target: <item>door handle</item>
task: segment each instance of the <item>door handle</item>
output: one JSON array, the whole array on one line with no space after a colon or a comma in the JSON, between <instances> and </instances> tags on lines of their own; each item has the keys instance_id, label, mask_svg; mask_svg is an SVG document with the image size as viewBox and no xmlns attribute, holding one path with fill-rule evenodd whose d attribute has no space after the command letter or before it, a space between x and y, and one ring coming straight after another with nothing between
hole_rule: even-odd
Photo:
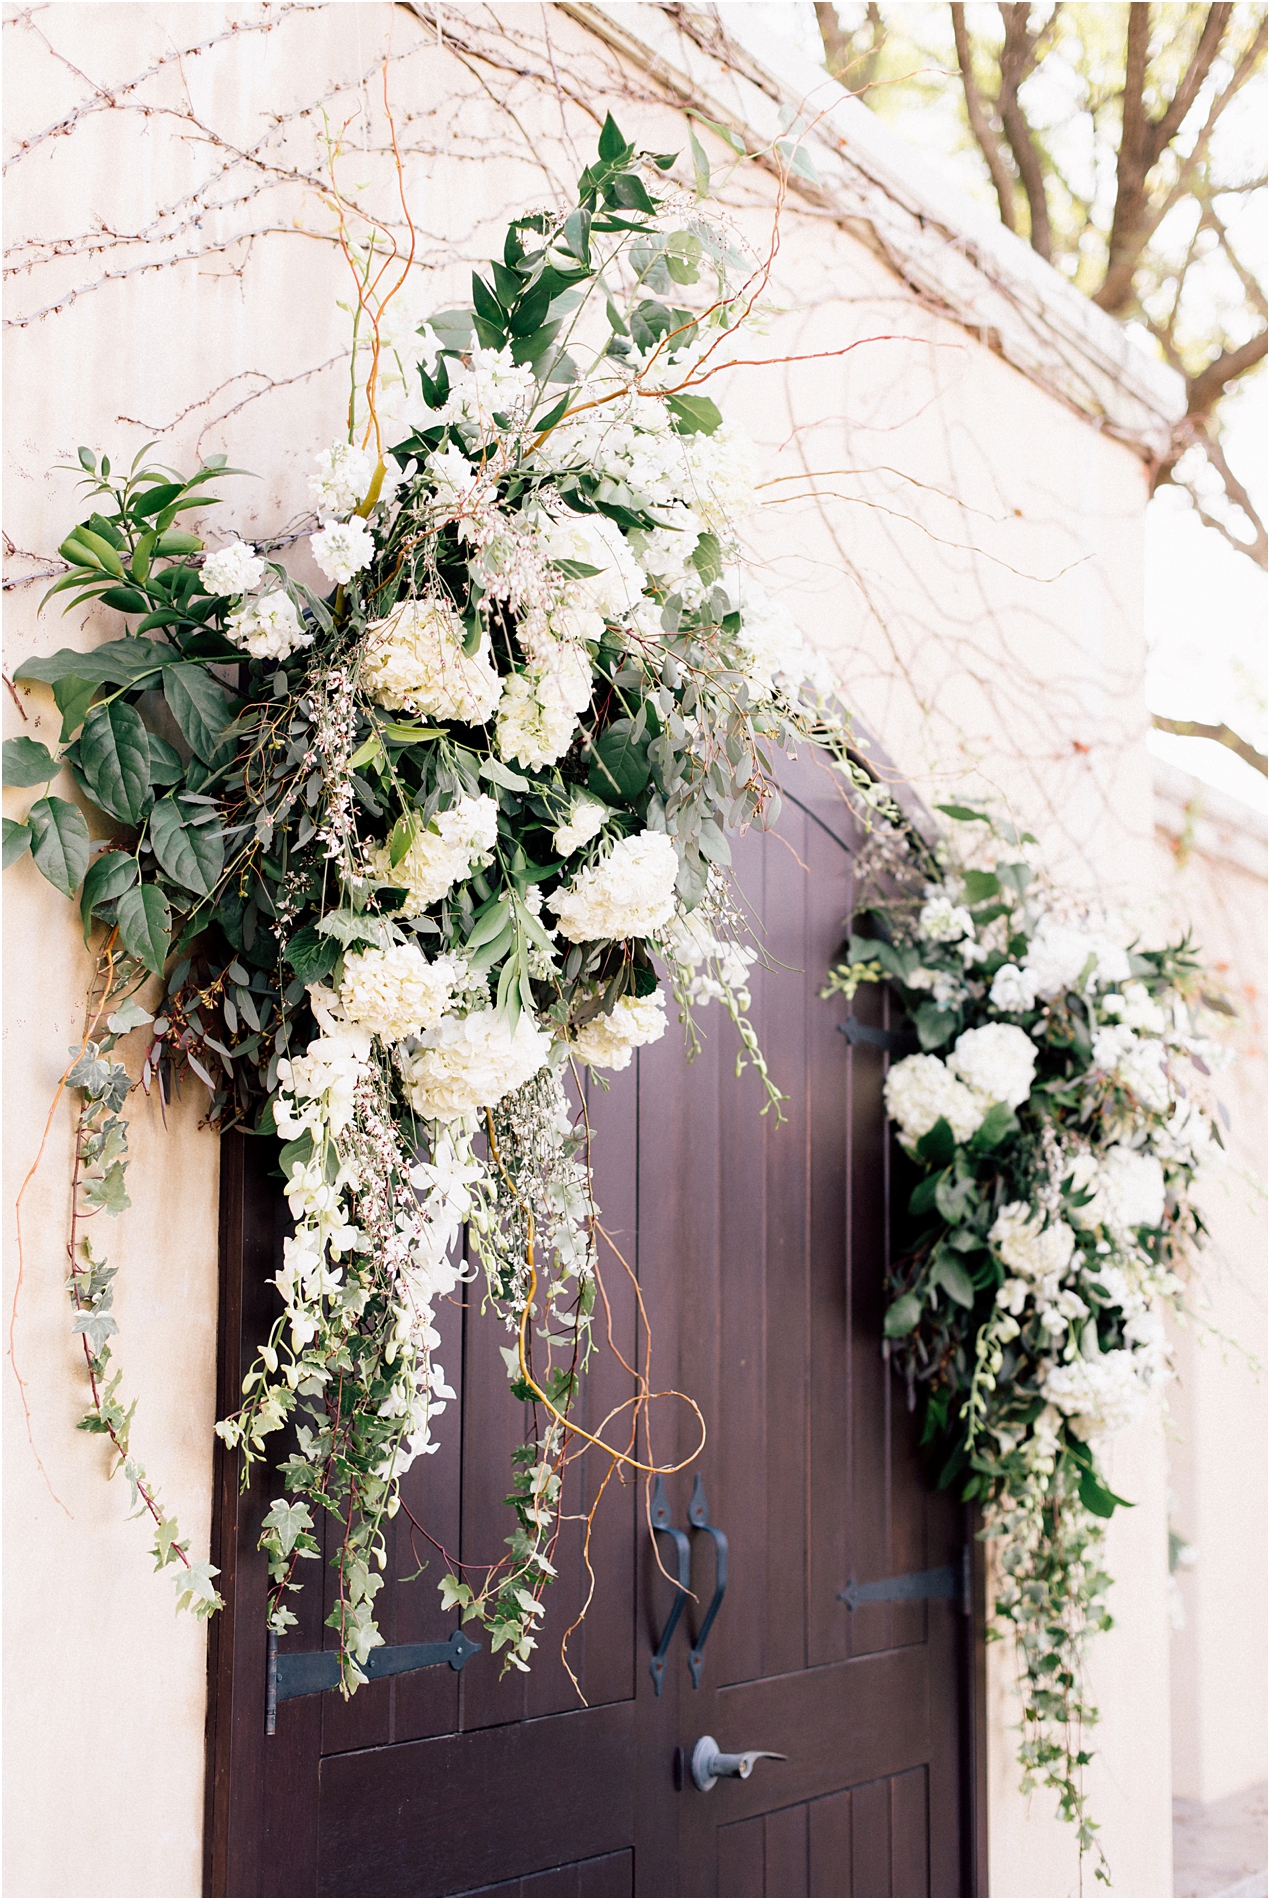
<instances>
[{"instance_id":1,"label":"door handle","mask_svg":"<svg viewBox=\"0 0 1270 1900\"><path fill-rule=\"evenodd\" d=\"M691 1770L695 1785L702 1792L710 1791L719 1777L748 1778L757 1760L762 1759L786 1760L786 1755L759 1749L730 1754L720 1752L714 1737L702 1736L695 1744L691 1760Z\"/></svg>"},{"instance_id":2,"label":"door handle","mask_svg":"<svg viewBox=\"0 0 1270 1900\"><path fill-rule=\"evenodd\" d=\"M677 1564L676 1597L668 1615L649 1665L656 1695L660 1696L665 1673L666 1657L690 1590L690 1546L687 1534L672 1524L663 1479L658 1475L651 1500L650 1518L654 1533L669 1536L675 1545Z\"/></svg>"},{"instance_id":3,"label":"door handle","mask_svg":"<svg viewBox=\"0 0 1270 1900\"><path fill-rule=\"evenodd\" d=\"M700 1474L697 1474L688 1513L691 1529L705 1531L713 1540L715 1551L715 1590L695 1643L690 1651L689 1666L694 1689L699 1688L701 1669L706 1643L725 1594L728 1580L728 1542L725 1534L708 1521L708 1507Z\"/></svg>"}]
</instances>

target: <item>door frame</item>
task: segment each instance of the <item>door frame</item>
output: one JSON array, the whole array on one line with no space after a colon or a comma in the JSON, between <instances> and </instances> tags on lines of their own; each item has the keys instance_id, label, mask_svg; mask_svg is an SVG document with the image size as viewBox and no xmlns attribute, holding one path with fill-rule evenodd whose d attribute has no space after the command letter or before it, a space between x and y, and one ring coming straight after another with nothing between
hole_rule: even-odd
<instances>
[{"instance_id":1,"label":"door frame","mask_svg":"<svg viewBox=\"0 0 1270 1900\"><path fill-rule=\"evenodd\" d=\"M267 1565L247 1530L264 1516L270 1482L264 1462L246 1493L238 1489L239 1454L216 1439L214 1452L211 1553L225 1607L209 1622L203 1892L208 1895L260 1894L258 1871L267 1834L280 1827L294 1836L285 1846L290 1864L315 1863L316 1839L295 1797L275 1800L264 1726L266 1639L262 1610L267 1588ZM265 1142L234 1132L220 1140L219 1279L216 1403L218 1419L237 1409L245 1368L272 1320L268 1275L272 1269L282 1197L267 1187L270 1159ZM966 1536L972 1551L972 1615L965 1618L960 1654L963 1894L988 1894L986 1654L986 1553L976 1509L965 1509ZM780 761L781 790L849 849L855 824L834 773L804 754L793 762Z\"/></svg>"}]
</instances>

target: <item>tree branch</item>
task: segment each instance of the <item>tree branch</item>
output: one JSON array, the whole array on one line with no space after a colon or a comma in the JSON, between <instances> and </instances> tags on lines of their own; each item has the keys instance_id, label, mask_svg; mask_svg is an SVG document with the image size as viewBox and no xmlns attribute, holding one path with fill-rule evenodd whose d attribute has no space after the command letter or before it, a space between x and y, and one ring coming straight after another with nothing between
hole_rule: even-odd
<instances>
[{"instance_id":1,"label":"tree branch","mask_svg":"<svg viewBox=\"0 0 1270 1900\"><path fill-rule=\"evenodd\" d=\"M1239 348L1225 351L1201 372L1188 380L1188 416L1207 416L1229 383L1244 375L1266 358L1268 332L1264 329Z\"/></svg>"},{"instance_id":2,"label":"tree branch","mask_svg":"<svg viewBox=\"0 0 1270 1900\"><path fill-rule=\"evenodd\" d=\"M853 79L852 90L858 93L866 90L874 81L886 32L885 26L877 0L870 0L866 8L866 17L871 30L871 44L866 52L857 51L855 36L844 31L833 0L815 0L814 8L825 56L825 65L830 74L844 83L849 72Z\"/></svg>"},{"instance_id":3,"label":"tree branch","mask_svg":"<svg viewBox=\"0 0 1270 1900\"><path fill-rule=\"evenodd\" d=\"M998 6L1005 26L1005 41L1001 56L1001 88L997 107L1029 203L1031 247L1048 262L1052 260L1052 239L1040 155L1032 139L1031 131L1018 99L1019 88L1034 66L1036 46L1042 34L1029 33L1030 0L1012 0L1011 5L1003 2ZM1046 25L1052 25L1054 14Z\"/></svg>"},{"instance_id":4,"label":"tree branch","mask_svg":"<svg viewBox=\"0 0 1270 1900\"><path fill-rule=\"evenodd\" d=\"M952 4L950 9L970 128L987 163L998 200L1001 219L1006 228L1013 232L1017 229L1014 202L1014 181L997 138L992 130L980 91L974 78L972 54L965 18L965 4Z\"/></svg>"},{"instance_id":5,"label":"tree branch","mask_svg":"<svg viewBox=\"0 0 1270 1900\"><path fill-rule=\"evenodd\" d=\"M1180 736L1207 739L1227 747L1264 776L1269 776L1267 755L1262 753L1223 723L1219 725L1189 720L1179 720L1152 713L1152 725L1156 729Z\"/></svg>"}]
</instances>

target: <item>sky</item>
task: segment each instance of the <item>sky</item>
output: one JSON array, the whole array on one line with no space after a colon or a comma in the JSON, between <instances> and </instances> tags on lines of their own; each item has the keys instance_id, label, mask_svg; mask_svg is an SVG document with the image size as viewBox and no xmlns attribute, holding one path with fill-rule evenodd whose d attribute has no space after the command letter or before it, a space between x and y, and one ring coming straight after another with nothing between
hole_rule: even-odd
<instances>
[{"instance_id":1,"label":"sky","mask_svg":"<svg viewBox=\"0 0 1270 1900\"><path fill-rule=\"evenodd\" d=\"M1147 508L1144 619L1150 648L1145 688L1148 708L1165 716L1229 723L1263 752L1266 748L1267 581L1259 569L1200 522L1185 495L1164 487ZM1154 730L1147 741L1153 753L1263 814L1268 806L1266 778L1228 749L1212 741L1179 738ZM1267 371L1263 368L1229 405L1225 443L1228 460L1246 485L1264 520L1267 507ZM822 59L821 44L811 0L765 0L761 8L773 30L786 33L809 58ZM893 122L891 127L946 166L950 132L933 123L928 109ZM1263 114L1250 98L1239 137L1247 140L1251 176L1265 169ZM964 156L957 161L973 194L995 205L989 185L975 176L975 160ZM1255 204L1248 215L1260 221L1263 207ZM959 82L950 74L949 87L959 92Z\"/></svg>"}]
</instances>

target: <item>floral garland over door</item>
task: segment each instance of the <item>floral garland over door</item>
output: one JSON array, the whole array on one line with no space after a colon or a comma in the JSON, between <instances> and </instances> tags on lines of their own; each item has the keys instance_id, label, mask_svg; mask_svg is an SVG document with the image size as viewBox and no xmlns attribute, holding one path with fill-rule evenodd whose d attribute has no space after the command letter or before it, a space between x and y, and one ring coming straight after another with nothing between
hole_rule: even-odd
<instances>
[{"instance_id":1,"label":"floral garland over door","mask_svg":"<svg viewBox=\"0 0 1270 1900\"><path fill-rule=\"evenodd\" d=\"M772 752L817 744L893 870L926 890L879 906L832 986L890 978L914 1012L926 1051L891 1069L887 1103L920 1170L911 1212L924 1225L897 1271L886 1334L958 1481L1008 1540L997 1618L1022 1632L1035 1732L1080 1722L1079 1645L1102 1611L1095 1516L1116 1503L1098 1473L1097 1436L1164 1367L1153 1300L1178 1296L1177 1259L1200 1231L1186 1196L1208 1124L1168 1078L1195 972L1184 950L1132 957L1052 921L1014 860L988 870L923 845L858 759L825 664L744 567L738 523L754 503L755 452L706 392L764 306L769 270L704 202L711 167L693 135L694 193L667 183L674 156L637 152L609 117L572 207L514 218L499 257L472 277L472 304L419 319L408 304L413 254L330 187L357 292L346 438L319 456L310 549L330 588L318 597L270 554L226 535L212 551L181 519L218 503L224 457L186 477L137 454L126 473L81 449L89 510L60 547L68 571L51 591L128 616L122 638L27 661L15 677L50 685L63 722L57 754L27 737L5 744L5 783L47 788L4 834L5 865L26 857L77 906L96 961L84 1036L62 1081L79 1099L68 1285L91 1394L82 1429L107 1437L184 1606L205 1617L220 1607L213 1566L194 1557L137 1456L114 1352L113 1267L93 1251L84 1220L128 1207L125 1036L145 1028L139 1085L167 1096L183 1070L207 1085L212 1125L277 1140L294 1226L275 1280L281 1310L219 1432L249 1473L291 1431L265 1528L271 1631L286 1633L323 1510L341 1525L334 1610L344 1693L365 1682L386 1539L409 1465L434 1450L451 1389L437 1357L436 1305L479 1270L516 1399L532 1405L536 1434L515 1453L508 1554L479 1574L447 1568L442 1599L485 1627L506 1666L528 1669L553 1567L564 1465L590 1445L635 1472L638 1417L655 1396L639 1376L626 1418L595 1439L570 1420L602 1284L586 1122L572 1110L567 1078L622 1068L666 1031L668 990L694 1044L693 1009L720 1002L779 1114L779 1096L747 1016L750 948L729 885L730 837L776 813ZM1081 1819L1072 1745L1029 1739L1023 1752ZM79 805L46 790L64 766L103 821L92 838Z\"/></svg>"}]
</instances>

